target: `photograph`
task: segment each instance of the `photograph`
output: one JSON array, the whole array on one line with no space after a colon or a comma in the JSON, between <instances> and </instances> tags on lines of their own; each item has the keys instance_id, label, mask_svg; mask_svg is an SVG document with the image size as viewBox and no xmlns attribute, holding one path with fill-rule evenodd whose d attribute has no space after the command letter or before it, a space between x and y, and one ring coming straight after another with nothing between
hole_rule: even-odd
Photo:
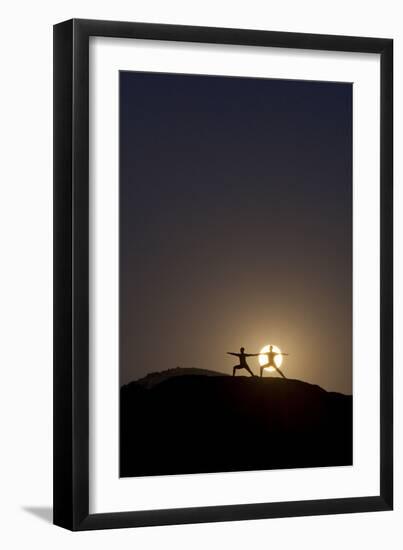
<instances>
[{"instance_id":1,"label":"photograph","mask_svg":"<svg viewBox=\"0 0 403 550\"><path fill-rule=\"evenodd\" d=\"M119 447L120 477L131 477L353 466L353 83L121 70L119 76Z\"/></svg>"},{"instance_id":2,"label":"photograph","mask_svg":"<svg viewBox=\"0 0 403 550\"><path fill-rule=\"evenodd\" d=\"M77 531L374 512L393 510L393 38L379 37L256 29L72 18L54 25L53 101L54 181L53 496L55 525Z\"/></svg>"},{"instance_id":3,"label":"photograph","mask_svg":"<svg viewBox=\"0 0 403 550\"><path fill-rule=\"evenodd\" d=\"M0 191L2 320L1 469L1 513L0 548L54 550L211 550L372 550L401 548L403 518L403 477L395 466L403 463L403 431L396 426L402 415L403 376L399 368L403 354L403 308L403 190L394 181L394 170L403 175L403 131L403 109L394 110L394 97L402 97L403 40L401 5L391 0L373 6L363 0L339 2L331 12L317 0L276 2L187 2L183 0L22 2L4 3L2 34L4 43L1 127L4 133Z\"/></svg>"}]
</instances>

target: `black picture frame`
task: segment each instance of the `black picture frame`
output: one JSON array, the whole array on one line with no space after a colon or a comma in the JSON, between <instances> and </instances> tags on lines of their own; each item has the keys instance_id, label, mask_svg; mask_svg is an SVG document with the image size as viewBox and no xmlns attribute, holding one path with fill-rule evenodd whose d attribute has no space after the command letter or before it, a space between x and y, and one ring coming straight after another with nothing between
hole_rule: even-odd
<instances>
[{"instance_id":1,"label":"black picture frame","mask_svg":"<svg viewBox=\"0 0 403 550\"><path fill-rule=\"evenodd\" d=\"M393 187L393 41L389 39L335 36L249 30L72 19L54 26L54 524L72 530L84 530L255 519L390 510L393 506ZM380 490L378 495L351 498L217 506L93 514L89 512L89 178L89 41L92 36L305 49L380 54L381 64L380 190L381 194L380 325Z\"/></svg>"}]
</instances>

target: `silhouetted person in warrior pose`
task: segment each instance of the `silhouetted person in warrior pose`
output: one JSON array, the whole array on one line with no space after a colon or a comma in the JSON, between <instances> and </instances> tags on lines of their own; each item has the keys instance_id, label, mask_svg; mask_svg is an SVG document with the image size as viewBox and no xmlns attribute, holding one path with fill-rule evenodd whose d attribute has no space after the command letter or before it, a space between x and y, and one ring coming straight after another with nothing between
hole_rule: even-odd
<instances>
[{"instance_id":1,"label":"silhouetted person in warrior pose","mask_svg":"<svg viewBox=\"0 0 403 550\"><path fill-rule=\"evenodd\" d=\"M260 371L260 377L262 377L263 371L266 367L273 367L283 378L287 378L285 376L277 366L274 360L277 355L289 355L288 353L274 352L273 350L273 346L270 346L269 351L258 355L266 355L268 358L268 363L264 365L261 366Z\"/></svg>"},{"instance_id":2,"label":"silhouetted person in warrior pose","mask_svg":"<svg viewBox=\"0 0 403 550\"><path fill-rule=\"evenodd\" d=\"M244 353L245 348L241 346L240 351L240 353L228 352L226 353L232 355L239 357L239 364L233 367L233 376L235 376L235 374L236 370L241 369L245 369L249 372L251 376L255 376L248 365L246 361L246 357L257 356L260 354L248 354Z\"/></svg>"}]
</instances>

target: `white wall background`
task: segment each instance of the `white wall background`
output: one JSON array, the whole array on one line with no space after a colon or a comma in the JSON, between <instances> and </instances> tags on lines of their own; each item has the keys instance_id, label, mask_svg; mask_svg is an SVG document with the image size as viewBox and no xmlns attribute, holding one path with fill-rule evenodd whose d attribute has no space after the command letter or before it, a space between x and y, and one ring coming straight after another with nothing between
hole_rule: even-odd
<instances>
[{"instance_id":1,"label":"white wall background","mask_svg":"<svg viewBox=\"0 0 403 550\"><path fill-rule=\"evenodd\" d=\"M110 548L175 549L216 547L304 549L377 548L382 546L392 550L401 548L403 537L403 483L401 465L403 459L402 400L403 378L399 366L403 358L403 344L398 340L402 329L403 295L396 284L395 375L395 433L396 495L394 512L385 513L253 521L108 531L88 533L71 533L51 525L52 461L52 24L72 17L249 28L288 31L386 37L395 38L395 229L396 281L403 278L402 237L403 192L397 183L401 180L403 163L398 153L402 149L403 43L402 9L400 0L339 0L331 3L320 0L250 0L244 3L233 0L205 0L197 2L182 0L158 0L138 1L119 0L21 1L16 0L2 7L0 113L1 160L0 165L0 370L0 544L7 549L30 547L53 548Z\"/></svg>"}]
</instances>

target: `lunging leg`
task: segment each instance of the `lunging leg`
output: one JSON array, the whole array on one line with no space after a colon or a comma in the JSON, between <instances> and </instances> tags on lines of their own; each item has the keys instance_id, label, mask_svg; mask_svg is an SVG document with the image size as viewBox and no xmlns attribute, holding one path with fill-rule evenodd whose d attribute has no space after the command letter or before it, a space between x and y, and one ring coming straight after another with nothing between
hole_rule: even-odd
<instances>
[{"instance_id":1,"label":"lunging leg","mask_svg":"<svg viewBox=\"0 0 403 550\"><path fill-rule=\"evenodd\" d=\"M286 378L282 371L275 366L273 367L276 369L277 373L281 375L282 377L286 379Z\"/></svg>"}]
</instances>

